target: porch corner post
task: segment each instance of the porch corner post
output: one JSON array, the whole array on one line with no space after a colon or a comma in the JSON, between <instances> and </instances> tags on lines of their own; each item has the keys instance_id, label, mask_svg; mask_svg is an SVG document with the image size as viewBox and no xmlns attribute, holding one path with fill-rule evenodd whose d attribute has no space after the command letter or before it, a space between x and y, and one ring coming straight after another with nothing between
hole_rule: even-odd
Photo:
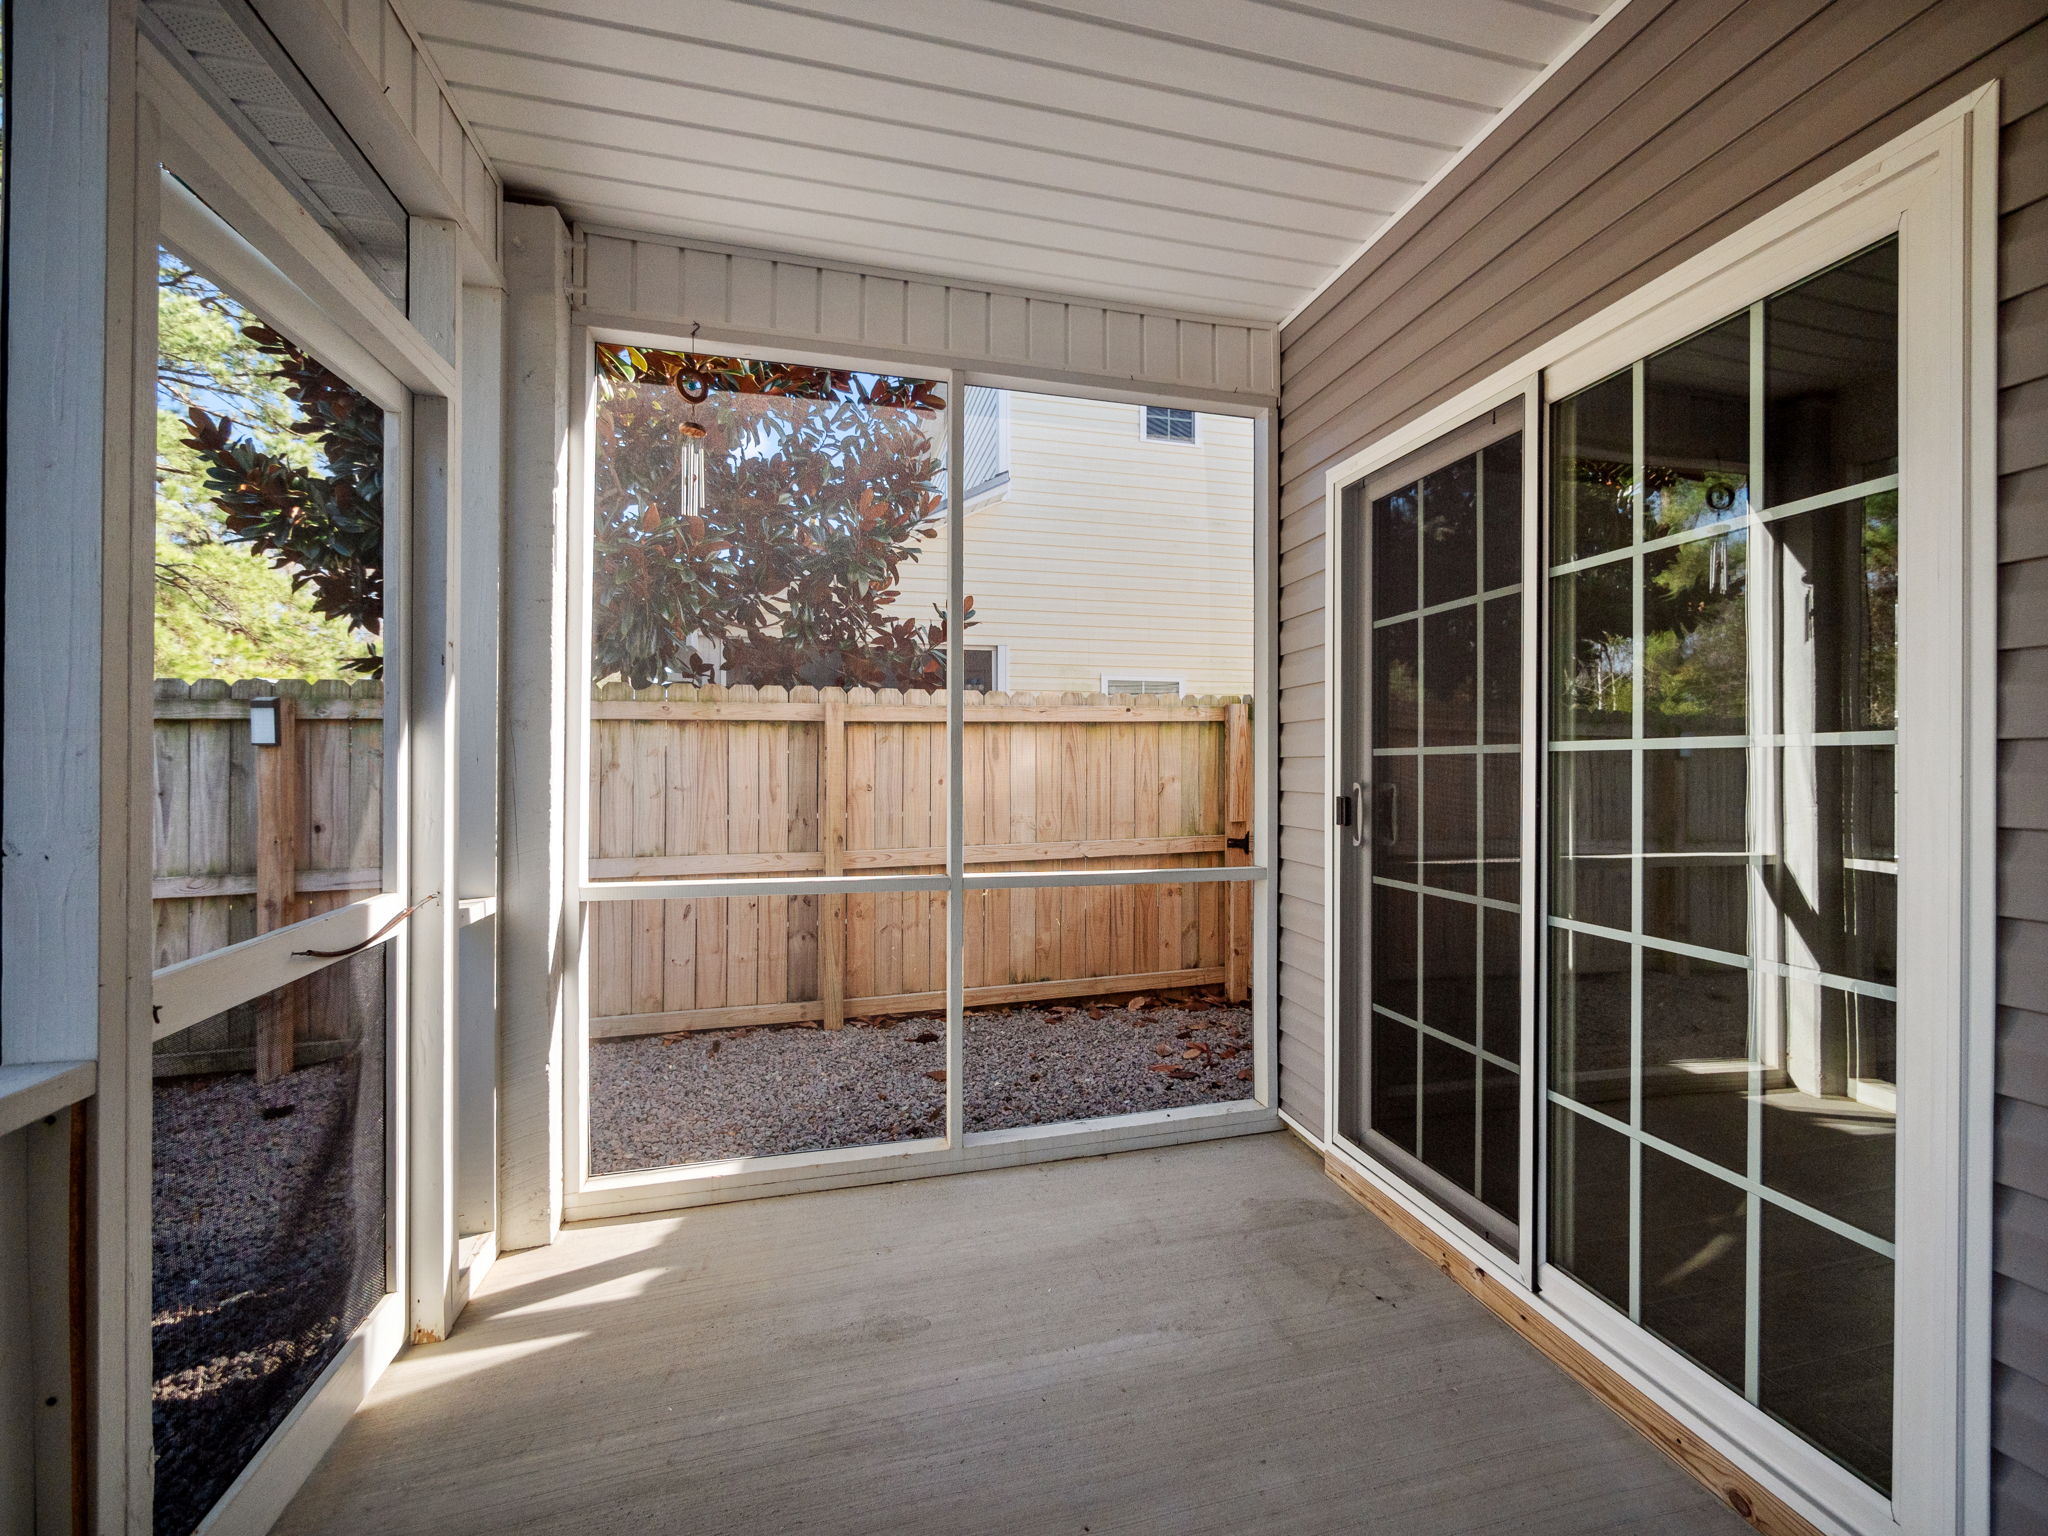
<instances>
[{"instance_id":1,"label":"porch corner post","mask_svg":"<svg viewBox=\"0 0 2048 1536\"><path fill-rule=\"evenodd\" d=\"M565 1158L563 1096L567 1074L565 818L569 717L565 676L569 507L569 233L556 209L546 206L506 203L503 210L503 265L506 279L505 528L502 575L500 873L498 1239L501 1252L551 1243L562 1220Z\"/></svg>"}]
</instances>

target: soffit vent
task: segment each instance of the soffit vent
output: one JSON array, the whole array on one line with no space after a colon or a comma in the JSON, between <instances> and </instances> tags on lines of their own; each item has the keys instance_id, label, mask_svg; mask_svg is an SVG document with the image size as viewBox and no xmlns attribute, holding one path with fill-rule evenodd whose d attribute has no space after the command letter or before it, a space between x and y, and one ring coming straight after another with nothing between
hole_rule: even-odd
<instances>
[{"instance_id":1,"label":"soffit vent","mask_svg":"<svg viewBox=\"0 0 2048 1536\"><path fill-rule=\"evenodd\" d=\"M407 212L268 29L243 0L144 0L142 14L153 39L313 216L400 308L406 303Z\"/></svg>"}]
</instances>

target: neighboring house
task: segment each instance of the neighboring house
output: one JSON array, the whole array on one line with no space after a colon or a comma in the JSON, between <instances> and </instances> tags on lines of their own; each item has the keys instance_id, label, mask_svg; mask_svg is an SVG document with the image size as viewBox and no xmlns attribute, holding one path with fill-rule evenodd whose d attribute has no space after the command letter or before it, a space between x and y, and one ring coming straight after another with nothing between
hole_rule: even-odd
<instances>
[{"instance_id":1,"label":"neighboring house","mask_svg":"<svg viewBox=\"0 0 2048 1536\"><path fill-rule=\"evenodd\" d=\"M1251 418L973 387L966 392L967 479L965 589L975 603L975 621L966 634L968 688L1016 691L1223 694L1250 692L1253 672L1253 435ZM899 572L900 608L923 618L944 601L944 542L934 539Z\"/></svg>"}]
</instances>

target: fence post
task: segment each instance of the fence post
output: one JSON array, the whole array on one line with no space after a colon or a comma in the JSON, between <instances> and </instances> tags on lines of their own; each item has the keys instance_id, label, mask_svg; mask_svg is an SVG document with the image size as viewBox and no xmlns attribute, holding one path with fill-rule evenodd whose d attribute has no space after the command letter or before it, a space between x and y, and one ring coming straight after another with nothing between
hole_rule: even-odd
<instances>
[{"instance_id":1,"label":"fence post","mask_svg":"<svg viewBox=\"0 0 2048 1536\"><path fill-rule=\"evenodd\" d=\"M258 933L274 931L299 919L301 903L298 894L299 765L296 738L296 698L279 690L275 745L254 747L257 821L256 858L256 912ZM293 1071L296 1035L305 1000L301 984L290 984L259 1007L256 1054L256 1078L261 1084Z\"/></svg>"},{"instance_id":2,"label":"fence post","mask_svg":"<svg viewBox=\"0 0 2048 1536\"><path fill-rule=\"evenodd\" d=\"M845 693L842 688L821 689L819 804L819 835L824 874L829 877L845 873L847 802ZM819 899L819 974L824 1029L840 1030L844 1021L844 958L846 897L842 894L828 894Z\"/></svg>"},{"instance_id":3,"label":"fence post","mask_svg":"<svg viewBox=\"0 0 2048 1536\"><path fill-rule=\"evenodd\" d=\"M1241 700L1226 705L1224 713L1224 832L1227 839L1224 865L1240 867L1252 863L1249 841L1252 825L1254 770L1248 705ZM1250 995L1252 947L1252 889L1247 881L1228 884L1225 971L1225 995L1230 1002L1244 1002Z\"/></svg>"}]
</instances>

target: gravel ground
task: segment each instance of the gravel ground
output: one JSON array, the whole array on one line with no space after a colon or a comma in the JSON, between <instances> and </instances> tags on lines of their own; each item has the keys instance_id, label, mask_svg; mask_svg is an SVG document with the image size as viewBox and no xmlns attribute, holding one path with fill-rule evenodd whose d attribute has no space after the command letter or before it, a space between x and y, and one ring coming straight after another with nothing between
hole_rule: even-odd
<instances>
[{"instance_id":1,"label":"gravel ground","mask_svg":"<svg viewBox=\"0 0 2048 1536\"><path fill-rule=\"evenodd\" d=\"M882 1144L943 1134L943 1019L924 1017L852 1021L841 1031L789 1026L592 1042L590 1082L592 1168L600 1174L720 1159ZM966 1114L970 1131L1025 1126L1248 1097L1251 1090L1250 1010L1205 998L1139 999L968 1013L966 1043Z\"/></svg>"},{"instance_id":2,"label":"gravel ground","mask_svg":"<svg viewBox=\"0 0 2048 1536\"><path fill-rule=\"evenodd\" d=\"M382 1113L358 1114L358 1073L375 1084L372 1106L381 1106L382 1073L353 1058L305 1067L260 1089L249 1074L158 1079L154 1087L153 1321L157 1536L182 1536L192 1530L329 1360L384 1287Z\"/></svg>"}]
</instances>

